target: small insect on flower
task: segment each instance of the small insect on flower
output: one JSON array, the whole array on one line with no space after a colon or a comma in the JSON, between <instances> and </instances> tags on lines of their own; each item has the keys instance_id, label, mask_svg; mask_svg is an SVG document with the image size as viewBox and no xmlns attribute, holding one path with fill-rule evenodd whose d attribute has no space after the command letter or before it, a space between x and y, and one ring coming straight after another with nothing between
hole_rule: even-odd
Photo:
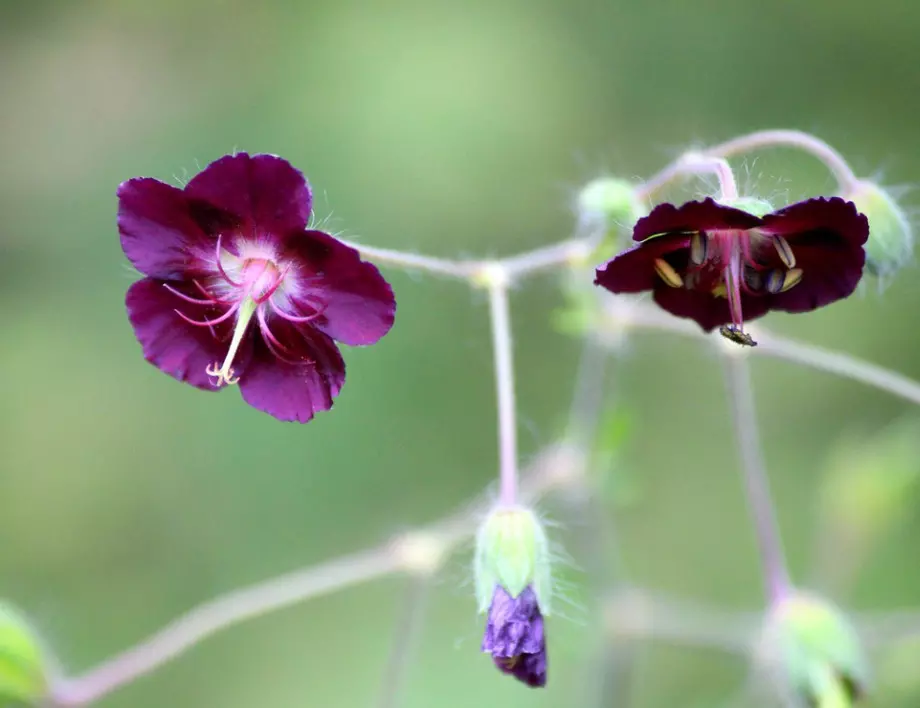
<instances>
[{"instance_id":1,"label":"small insect on flower","mask_svg":"<svg viewBox=\"0 0 920 708\"><path fill-rule=\"evenodd\" d=\"M696 321L705 332L719 328L723 336L739 344L753 347L756 343L744 330L744 322L759 318L771 310L799 313L808 312L851 295L863 274L869 223L852 202L835 197L804 200L776 211L760 200L740 199L732 205L718 203L711 198L681 205L661 204L636 223L632 239L638 243L597 269L595 283L614 293L634 293L651 290L656 303L671 314Z\"/></svg>"},{"instance_id":2,"label":"small insect on flower","mask_svg":"<svg viewBox=\"0 0 920 708\"><path fill-rule=\"evenodd\" d=\"M172 377L206 391L237 383L246 402L280 420L308 422L316 412L330 409L345 380L345 366L336 342L353 346L374 344L388 332L394 322L395 302L392 290L374 265L361 260L358 252L323 231L307 228L312 206L312 192L302 173L276 155L236 153L211 163L182 189L151 178L137 178L122 183L118 190L118 226L125 255L145 277L129 287L126 297L128 316L147 360Z\"/></svg>"}]
</instances>

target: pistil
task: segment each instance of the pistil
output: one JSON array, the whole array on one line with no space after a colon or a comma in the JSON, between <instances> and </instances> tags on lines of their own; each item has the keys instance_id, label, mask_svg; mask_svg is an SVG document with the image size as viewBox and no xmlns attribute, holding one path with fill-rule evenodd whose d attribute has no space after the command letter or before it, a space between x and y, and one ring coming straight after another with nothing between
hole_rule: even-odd
<instances>
[{"instance_id":1,"label":"pistil","mask_svg":"<svg viewBox=\"0 0 920 708\"><path fill-rule=\"evenodd\" d=\"M216 377L215 386L229 385L236 384L239 380L232 365L252 317L258 308L258 304L253 297L247 295L239 306L237 319L229 349L222 366L218 366L216 362L206 369L208 375Z\"/></svg>"}]
</instances>

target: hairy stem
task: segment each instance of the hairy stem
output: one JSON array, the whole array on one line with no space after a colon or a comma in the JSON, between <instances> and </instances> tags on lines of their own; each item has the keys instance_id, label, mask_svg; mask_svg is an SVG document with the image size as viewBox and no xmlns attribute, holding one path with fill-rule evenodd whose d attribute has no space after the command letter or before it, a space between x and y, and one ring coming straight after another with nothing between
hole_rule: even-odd
<instances>
[{"instance_id":1,"label":"hairy stem","mask_svg":"<svg viewBox=\"0 0 920 708\"><path fill-rule=\"evenodd\" d=\"M316 597L400 571L404 564L403 559L388 546L348 556L246 588L230 592L187 613L144 641L78 677L61 679L51 689L52 704L56 706L81 706L90 704L120 687L131 682L179 656L193 646L219 631L247 620L286 608L307 598Z\"/></svg>"},{"instance_id":2,"label":"hairy stem","mask_svg":"<svg viewBox=\"0 0 920 708\"><path fill-rule=\"evenodd\" d=\"M366 258L381 263L412 270L420 270L434 274L444 275L468 281L475 274L478 261L457 261L432 257L418 254L368 246L349 242L342 242L356 250Z\"/></svg>"},{"instance_id":3,"label":"hairy stem","mask_svg":"<svg viewBox=\"0 0 920 708\"><path fill-rule=\"evenodd\" d=\"M505 506L512 506L517 503L518 487L517 454L517 426L510 309L508 297L508 279L502 267L495 267L488 280L488 285L498 421L500 492L500 503Z\"/></svg>"},{"instance_id":4,"label":"hairy stem","mask_svg":"<svg viewBox=\"0 0 920 708\"><path fill-rule=\"evenodd\" d=\"M757 337L758 347L748 350L747 354L753 356L764 356L784 360L829 373L879 389L920 406L920 383L904 375L860 358L780 336L759 329ZM598 333L599 340L604 343L609 335L618 341L622 330L636 328L682 335L696 339L711 339L710 335L703 332L692 322L674 317L643 304L633 303L627 306L621 301L607 308Z\"/></svg>"},{"instance_id":5,"label":"hairy stem","mask_svg":"<svg viewBox=\"0 0 920 708\"><path fill-rule=\"evenodd\" d=\"M732 417L735 428L747 500L754 524L765 582L767 597L772 604L787 594L790 584L773 503L759 439L753 394L748 363L744 354L726 354L723 359Z\"/></svg>"},{"instance_id":6,"label":"hairy stem","mask_svg":"<svg viewBox=\"0 0 920 708\"><path fill-rule=\"evenodd\" d=\"M381 688L377 704L378 708L398 708L403 702L402 698L408 674L420 632L432 582L431 575L419 573L409 578L409 586L406 591L402 611L397 623L394 640L383 675Z\"/></svg>"},{"instance_id":7,"label":"hairy stem","mask_svg":"<svg viewBox=\"0 0 920 708\"><path fill-rule=\"evenodd\" d=\"M733 139L709 148L705 153L713 156L727 158L736 155L761 149L784 146L797 148L812 154L825 164L834 175L841 189L846 191L857 183L858 179L847 162L840 153L825 142L814 136L800 131L779 129L760 131Z\"/></svg>"},{"instance_id":8,"label":"hairy stem","mask_svg":"<svg viewBox=\"0 0 920 708\"><path fill-rule=\"evenodd\" d=\"M641 199L648 199L655 193L680 177L684 177L705 174L712 174L718 177L723 199L735 199L738 195L737 187L733 173L729 164L723 159L701 153L687 153L661 170L636 189L637 196Z\"/></svg>"}]
</instances>

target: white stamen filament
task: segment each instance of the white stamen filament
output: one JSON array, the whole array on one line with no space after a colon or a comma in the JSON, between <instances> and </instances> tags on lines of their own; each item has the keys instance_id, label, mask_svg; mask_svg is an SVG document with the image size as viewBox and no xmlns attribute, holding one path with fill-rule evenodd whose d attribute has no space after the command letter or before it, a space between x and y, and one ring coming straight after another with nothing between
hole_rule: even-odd
<instances>
[{"instance_id":1,"label":"white stamen filament","mask_svg":"<svg viewBox=\"0 0 920 708\"><path fill-rule=\"evenodd\" d=\"M217 362L207 368L207 373L217 378L216 386L236 384L240 379L235 374L232 365L250 321L259 304L250 296L246 296L240 305L232 339L229 349L222 366L218 368Z\"/></svg>"}]
</instances>

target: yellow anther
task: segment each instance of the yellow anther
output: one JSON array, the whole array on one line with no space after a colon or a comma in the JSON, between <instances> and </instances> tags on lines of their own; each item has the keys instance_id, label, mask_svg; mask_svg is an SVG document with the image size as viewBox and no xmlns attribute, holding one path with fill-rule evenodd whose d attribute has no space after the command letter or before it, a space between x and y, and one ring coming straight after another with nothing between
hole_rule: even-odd
<instances>
[{"instance_id":1,"label":"yellow anther","mask_svg":"<svg viewBox=\"0 0 920 708\"><path fill-rule=\"evenodd\" d=\"M708 239L703 233L697 232L691 235L690 242L690 258L693 263L699 265L705 261L708 254Z\"/></svg>"},{"instance_id":2,"label":"yellow anther","mask_svg":"<svg viewBox=\"0 0 920 708\"><path fill-rule=\"evenodd\" d=\"M803 270L801 269L793 268L785 272L785 274L780 292L785 292L787 291L799 283L802 279L803 275Z\"/></svg>"},{"instance_id":3,"label":"yellow anther","mask_svg":"<svg viewBox=\"0 0 920 708\"><path fill-rule=\"evenodd\" d=\"M727 290L726 286L724 282L719 282L712 290L712 296L720 298L727 298Z\"/></svg>"},{"instance_id":4,"label":"yellow anther","mask_svg":"<svg viewBox=\"0 0 920 708\"><path fill-rule=\"evenodd\" d=\"M654 259L654 266L657 273L665 283L671 287L677 288L683 286L683 281L681 277L672 266L662 259Z\"/></svg>"},{"instance_id":5,"label":"yellow anther","mask_svg":"<svg viewBox=\"0 0 920 708\"><path fill-rule=\"evenodd\" d=\"M793 252L788 242L781 236L773 236L773 244L778 255L785 266L790 269L795 268L796 260Z\"/></svg>"}]
</instances>

